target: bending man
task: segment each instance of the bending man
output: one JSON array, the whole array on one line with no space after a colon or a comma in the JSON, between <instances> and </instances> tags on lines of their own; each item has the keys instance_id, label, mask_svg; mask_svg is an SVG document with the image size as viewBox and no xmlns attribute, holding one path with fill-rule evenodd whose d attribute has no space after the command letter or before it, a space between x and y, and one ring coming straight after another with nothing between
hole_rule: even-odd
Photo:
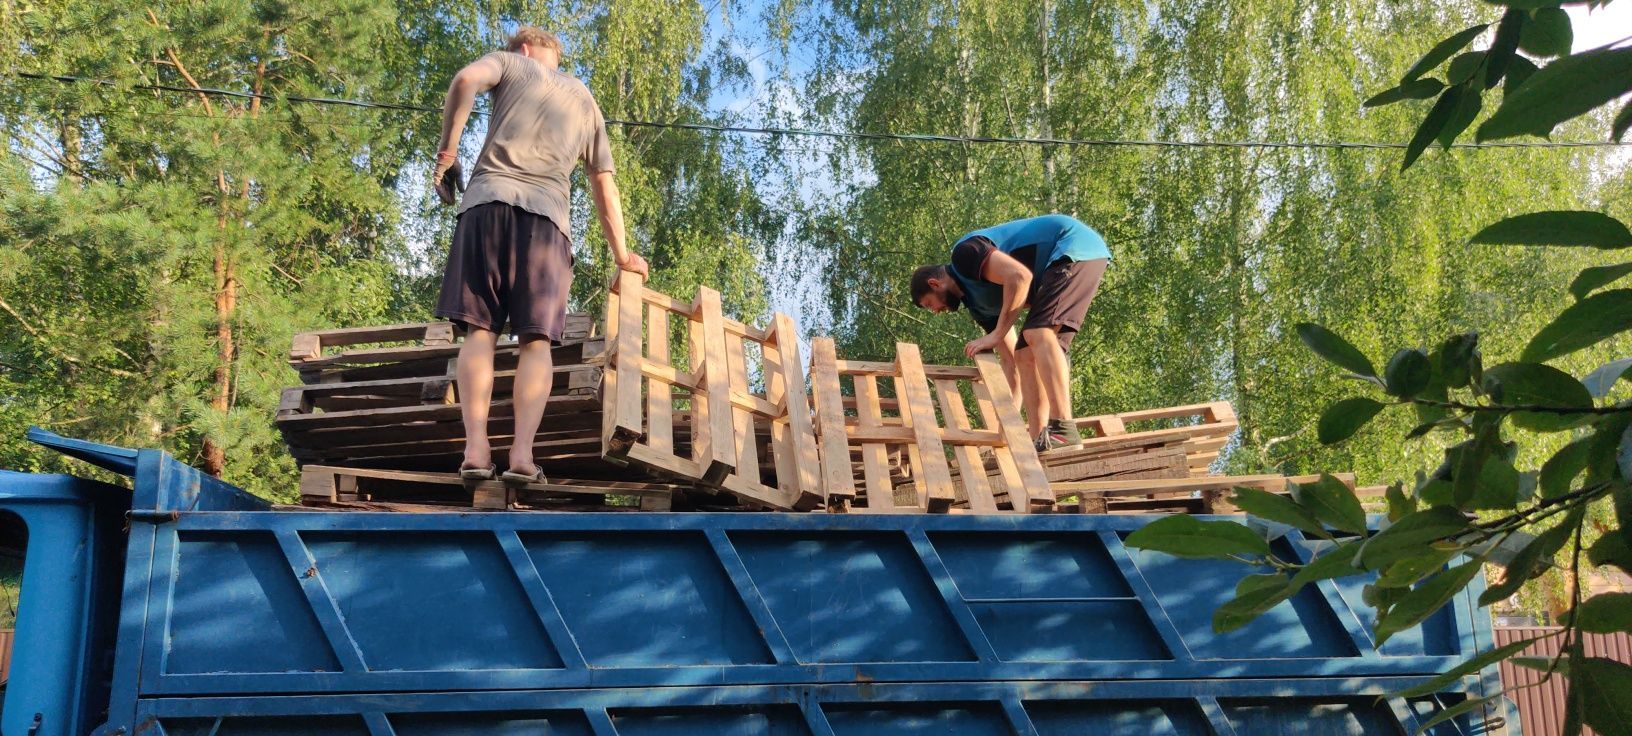
<instances>
[{"instance_id":1,"label":"bending man","mask_svg":"<svg viewBox=\"0 0 1632 736\"><path fill-rule=\"evenodd\" d=\"M646 275L646 260L627 248L618 191L602 112L586 85L559 70L561 45L554 35L524 26L509 39L508 50L488 54L460 70L453 79L445 102L442 139L431 181L450 204L458 171L445 182L444 177L455 165L459 139L477 94L491 91L492 101L486 136L462 202L435 314L460 324L467 332L458 357L457 380L466 439L461 475L468 479L491 479L495 472L487 429L497 331L507 324L519 341L520 360L513 391L514 434L503 479L509 484L540 481L543 475L533 460L534 441L554 382L551 347L562 339L574 264L569 229L570 176L578 161L583 161L602 228L619 268Z\"/></svg>"},{"instance_id":2,"label":"bending man","mask_svg":"<svg viewBox=\"0 0 1632 736\"><path fill-rule=\"evenodd\" d=\"M936 313L955 311L962 305L987 334L966 344L967 355L997 349L1012 387L1022 395L1032 435L1040 452L1080 442L1070 405L1068 350L1095 295L1111 255L1100 234L1072 217L1052 214L1010 222L965 234L953 246L949 264L920 266L912 275L910 294L915 304ZM1022 309L1029 307L1017 341L1012 332Z\"/></svg>"}]
</instances>

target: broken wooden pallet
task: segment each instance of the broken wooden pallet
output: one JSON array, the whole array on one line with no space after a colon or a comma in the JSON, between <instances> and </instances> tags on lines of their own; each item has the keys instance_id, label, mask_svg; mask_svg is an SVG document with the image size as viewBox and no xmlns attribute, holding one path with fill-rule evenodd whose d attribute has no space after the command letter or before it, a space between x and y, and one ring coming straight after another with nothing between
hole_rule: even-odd
<instances>
[{"instance_id":1,"label":"broken wooden pallet","mask_svg":"<svg viewBox=\"0 0 1632 736\"><path fill-rule=\"evenodd\" d=\"M1233 408L1228 401L1207 403L1094 416L1075 420L1084 437L1080 448L1105 452L1129 451L1134 448L1159 447L1176 444L1184 446L1189 472L1193 475L1207 475L1209 468L1238 426ZM1139 425L1153 422L1165 425L1140 431Z\"/></svg>"},{"instance_id":2,"label":"broken wooden pallet","mask_svg":"<svg viewBox=\"0 0 1632 736\"><path fill-rule=\"evenodd\" d=\"M608 303L606 334L608 355L603 383L603 454L609 461L630 463L729 492L748 504L780 510L817 508L822 502L818 457L794 322L777 312L769 329L760 329L724 317L719 292L703 287L689 304L645 287L638 275L621 271ZM676 445L674 430L677 402L689 419L690 452ZM758 388L749 379L750 356L757 353ZM763 429L770 437L763 449L757 439Z\"/></svg>"},{"instance_id":3,"label":"broken wooden pallet","mask_svg":"<svg viewBox=\"0 0 1632 736\"><path fill-rule=\"evenodd\" d=\"M1083 513L1105 513L1108 500L1142 496L1152 500L1179 497L1197 497L1203 499L1208 513L1227 513L1236 510L1227 501L1232 490L1240 486L1254 487L1274 493L1289 492L1288 483L1313 483L1322 476L1243 475L1239 476L1206 476L1172 479L1146 479L1055 483L1052 490L1059 498L1076 497L1078 510ZM1331 474L1352 490L1356 487L1353 473Z\"/></svg>"},{"instance_id":4,"label":"broken wooden pallet","mask_svg":"<svg viewBox=\"0 0 1632 736\"><path fill-rule=\"evenodd\" d=\"M310 384L287 388L283 392L278 410L278 418L318 412L364 410L431 404L452 404L460 402L455 378L451 375L429 377L415 377L362 381ZM602 370L596 365L560 365L553 369L551 396L591 395L598 390ZM493 376L491 399L504 400L511 394L517 370L497 370Z\"/></svg>"},{"instance_id":5,"label":"broken wooden pallet","mask_svg":"<svg viewBox=\"0 0 1632 736\"><path fill-rule=\"evenodd\" d=\"M669 484L563 479L513 486L497 481L467 482L456 473L407 472L312 465L302 468L300 489L303 503L330 502L394 502L428 505L469 507L481 509L509 509L520 503L543 504L552 499L570 498L577 502L606 505L606 497L613 496L635 500L635 505L652 510L666 510L676 487Z\"/></svg>"},{"instance_id":6,"label":"broken wooden pallet","mask_svg":"<svg viewBox=\"0 0 1632 736\"><path fill-rule=\"evenodd\" d=\"M824 480L831 509L874 513L944 511L960 500L976 513L999 513L999 498L1009 499L1009 511L1024 513L1047 510L1054 502L1044 470L1020 417L1020 411L995 356L977 355L975 367L925 366L915 343L897 343L894 363L838 360L832 338L816 338L812 344L812 379ZM880 379L886 379L894 399L892 412L880 394ZM855 407L853 416L845 409L846 382ZM897 486L911 486L904 498L897 496ZM987 453L996 472L988 476ZM891 450L900 453L892 468ZM865 508L850 503L864 500ZM976 412L968 412L971 398ZM859 467L852 461L859 454Z\"/></svg>"},{"instance_id":7,"label":"broken wooden pallet","mask_svg":"<svg viewBox=\"0 0 1632 736\"><path fill-rule=\"evenodd\" d=\"M431 322L372 327L348 328L298 333L293 340L288 360L306 384L376 380L453 374L450 364L461 348L459 331L451 322ZM551 349L556 366L592 362L604 349L604 343L593 335L593 322L587 314L569 313L562 341ZM495 369L514 370L518 358L518 343L514 340L500 340L495 351ZM336 353L328 351L333 348L349 348Z\"/></svg>"}]
</instances>

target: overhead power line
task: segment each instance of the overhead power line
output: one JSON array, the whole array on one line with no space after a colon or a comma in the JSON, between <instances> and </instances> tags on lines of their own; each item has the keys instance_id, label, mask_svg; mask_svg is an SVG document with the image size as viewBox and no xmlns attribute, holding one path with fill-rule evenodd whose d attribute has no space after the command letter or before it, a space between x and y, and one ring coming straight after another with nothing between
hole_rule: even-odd
<instances>
[{"instance_id":1,"label":"overhead power line","mask_svg":"<svg viewBox=\"0 0 1632 736\"><path fill-rule=\"evenodd\" d=\"M1407 143L1336 141L1279 141L1091 139L1036 138L995 136L967 136L915 133L895 133L750 126L717 124L606 119L606 124L629 128L649 128L752 135L797 136L843 139L937 143L1029 145L1077 147L1133 147L1346 150L1402 150L1408 147ZM17 71L17 77L66 83L87 83L132 91L153 91L222 97L425 113L440 113L442 108L416 105L338 98L267 94L211 88L198 88L152 84L125 85L109 80L67 75L51 75ZM1534 149L1632 146L1632 141L1606 141L1516 141L1451 144L1453 149Z\"/></svg>"}]
</instances>

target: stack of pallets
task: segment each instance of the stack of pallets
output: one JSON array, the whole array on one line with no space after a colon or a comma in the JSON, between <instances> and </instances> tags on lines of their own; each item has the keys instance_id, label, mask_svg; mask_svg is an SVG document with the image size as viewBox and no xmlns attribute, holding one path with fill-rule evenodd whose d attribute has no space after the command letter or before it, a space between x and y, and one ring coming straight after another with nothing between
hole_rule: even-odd
<instances>
[{"instance_id":1,"label":"stack of pallets","mask_svg":"<svg viewBox=\"0 0 1632 736\"><path fill-rule=\"evenodd\" d=\"M460 339L450 322L332 330L297 334L289 359L302 383L285 391L276 422L302 470L302 502L306 506L406 511L463 508L536 510L757 510L849 513L1228 512L1227 490L1244 484L1282 493L1298 477L1210 475L1209 469L1238 425L1227 402L1081 418L1082 444L1038 455L1030 440L1019 406L994 355L979 355L972 366L926 365L913 343L898 343L892 361L841 360L831 338L812 339L809 362L802 360L798 330L792 318L778 312L762 327L726 317L719 292L703 287L689 302L646 288L637 276L624 273L610 294L603 330L584 314L569 315L567 337L553 349L555 377L549 406L534 451L548 481L513 488L496 481L467 484L456 475L464 437L454 367ZM495 462L504 468L513 431L509 398L518 356L514 341L499 343L490 427Z\"/></svg>"}]
</instances>

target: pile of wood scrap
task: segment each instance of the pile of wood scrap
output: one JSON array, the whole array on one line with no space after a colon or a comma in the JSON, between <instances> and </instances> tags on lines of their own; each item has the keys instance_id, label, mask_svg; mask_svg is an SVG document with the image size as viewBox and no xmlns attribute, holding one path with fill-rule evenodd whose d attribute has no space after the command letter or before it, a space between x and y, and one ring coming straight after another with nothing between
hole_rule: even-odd
<instances>
[{"instance_id":1,"label":"pile of wood scrap","mask_svg":"<svg viewBox=\"0 0 1632 736\"><path fill-rule=\"evenodd\" d=\"M1241 484L1278 492L1310 478L1211 475L1210 468L1238 426L1229 403L1218 402L1077 419L1083 442L1038 455L1031 441L1018 404L994 355L978 355L973 366L925 365L914 343L898 343L890 361L843 360L829 337L812 339L810 361L803 360L795 321L779 312L761 327L725 316L719 292L703 287L688 301L647 288L634 274L621 273L611 292L603 329L586 314L570 314L566 337L552 350L555 366L552 396L534 451L546 481L523 485L462 481L456 473L465 442L455 368L460 336L450 322L330 330L297 334L289 358L302 383L284 391L276 423L302 470L302 504L314 508L374 510L741 510L849 513L1229 512L1228 491ZM511 395L519 352L515 341L500 342L489 428L496 463L505 466L513 433Z\"/></svg>"}]
</instances>

